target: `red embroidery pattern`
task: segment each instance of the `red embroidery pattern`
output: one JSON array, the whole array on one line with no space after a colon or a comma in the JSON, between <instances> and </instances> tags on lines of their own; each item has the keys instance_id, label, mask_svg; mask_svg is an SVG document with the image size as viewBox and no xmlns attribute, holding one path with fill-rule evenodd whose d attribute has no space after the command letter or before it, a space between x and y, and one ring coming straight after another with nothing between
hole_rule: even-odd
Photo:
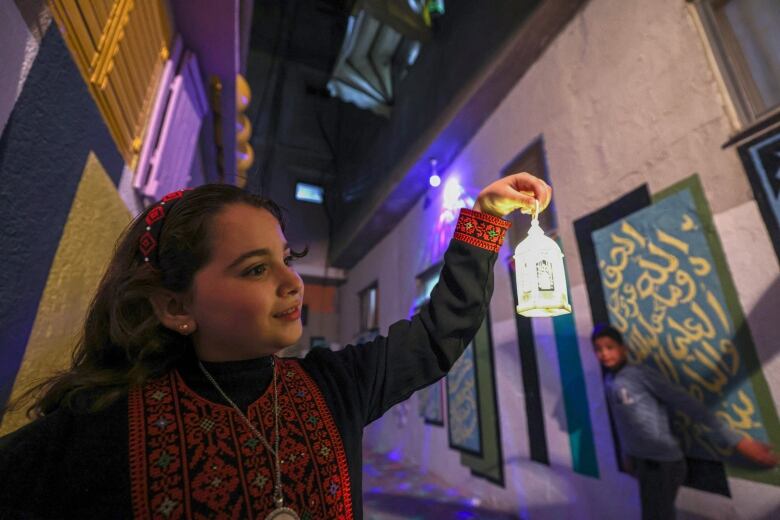
<instances>
[{"instance_id":1,"label":"red embroidery pattern","mask_svg":"<svg viewBox=\"0 0 780 520\"><path fill-rule=\"evenodd\" d=\"M488 214L470 210L463 208L460 212L455 231L454 238L489 251L497 253L502 245L506 231L511 227L511 223L498 217Z\"/></svg>"},{"instance_id":2,"label":"red embroidery pattern","mask_svg":"<svg viewBox=\"0 0 780 520\"><path fill-rule=\"evenodd\" d=\"M231 407L206 401L189 389L176 371L131 391L129 398L130 426L130 467L134 518L174 519L181 518L222 518L226 519L263 518L273 509L273 458ZM277 360L280 415L280 443L279 447L285 504L297 511L302 518L352 519L351 491L346 456L340 435L319 389L295 360ZM247 418L274 444L273 392L268 390L247 410Z\"/></svg>"}]
</instances>

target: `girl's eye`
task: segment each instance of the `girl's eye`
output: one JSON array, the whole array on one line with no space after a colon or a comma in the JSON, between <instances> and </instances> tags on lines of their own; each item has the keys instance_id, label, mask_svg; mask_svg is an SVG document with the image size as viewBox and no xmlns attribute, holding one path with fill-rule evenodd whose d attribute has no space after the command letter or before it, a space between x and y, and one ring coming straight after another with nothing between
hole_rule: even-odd
<instances>
[{"instance_id":1,"label":"girl's eye","mask_svg":"<svg viewBox=\"0 0 780 520\"><path fill-rule=\"evenodd\" d=\"M266 270L266 266L264 264L260 264L251 268L245 272L245 276L259 276L263 274Z\"/></svg>"}]
</instances>

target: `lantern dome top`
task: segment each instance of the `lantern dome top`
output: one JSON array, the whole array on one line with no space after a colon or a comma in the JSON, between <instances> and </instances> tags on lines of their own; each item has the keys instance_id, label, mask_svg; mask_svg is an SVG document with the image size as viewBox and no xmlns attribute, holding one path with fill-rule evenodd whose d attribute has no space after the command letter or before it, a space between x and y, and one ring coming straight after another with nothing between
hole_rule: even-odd
<instances>
[{"instance_id":1,"label":"lantern dome top","mask_svg":"<svg viewBox=\"0 0 780 520\"><path fill-rule=\"evenodd\" d=\"M534 218L531 223L531 227L529 228L527 237L516 246L515 252L545 249L553 249L558 250L560 249L556 242L545 234L541 227L540 227L538 219Z\"/></svg>"}]
</instances>

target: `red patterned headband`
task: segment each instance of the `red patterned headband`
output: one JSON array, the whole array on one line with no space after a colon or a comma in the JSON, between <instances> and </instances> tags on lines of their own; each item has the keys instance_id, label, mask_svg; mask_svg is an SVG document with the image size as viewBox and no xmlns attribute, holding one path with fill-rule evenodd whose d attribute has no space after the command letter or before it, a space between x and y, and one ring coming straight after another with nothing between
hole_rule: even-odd
<instances>
[{"instance_id":1,"label":"red patterned headband","mask_svg":"<svg viewBox=\"0 0 780 520\"><path fill-rule=\"evenodd\" d=\"M159 242L162 228L165 216L170 212L171 208L183 198L185 192L191 189L184 189L172 192L166 195L147 212L145 219L146 226L145 231L141 237L139 243L139 254L142 261L159 268Z\"/></svg>"}]
</instances>

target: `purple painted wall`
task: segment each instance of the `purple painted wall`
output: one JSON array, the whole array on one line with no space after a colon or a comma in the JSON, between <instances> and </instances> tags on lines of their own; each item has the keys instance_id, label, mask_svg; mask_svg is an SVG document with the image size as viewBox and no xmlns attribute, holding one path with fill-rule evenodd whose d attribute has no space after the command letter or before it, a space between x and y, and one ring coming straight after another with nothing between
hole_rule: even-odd
<instances>
[{"instance_id":1,"label":"purple painted wall","mask_svg":"<svg viewBox=\"0 0 780 520\"><path fill-rule=\"evenodd\" d=\"M221 133L223 137L225 182L235 183L235 125L236 107L235 84L236 76L239 72L240 51L239 38L239 0L222 0L218 2L211 0L171 0L170 4L176 29L182 37L186 48L191 49L198 57L204 84L208 89L210 77L217 76L222 84L222 93L220 101Z\"/></svg>"}]
</instances>

